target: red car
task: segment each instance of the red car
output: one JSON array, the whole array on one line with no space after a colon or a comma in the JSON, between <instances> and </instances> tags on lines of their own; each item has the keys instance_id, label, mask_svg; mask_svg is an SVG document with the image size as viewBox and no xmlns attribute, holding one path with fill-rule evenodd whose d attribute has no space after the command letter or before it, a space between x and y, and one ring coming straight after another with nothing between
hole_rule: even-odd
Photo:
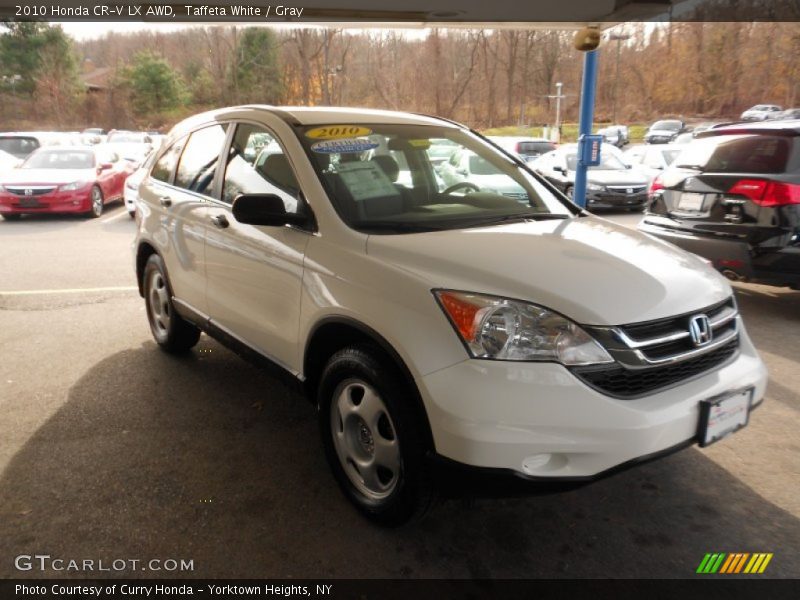
<instances>
[{"instance_id":1,"label":"red car","mask_svg":"<svg viewBox=\"0 0 800 600\"><path fill-rule=\"evenodd\" d=\"M21 214L46 212L61 213L81 213L91 217L98 217L102 214L105 204L122 199L125 179L132 173L134 167L111 152L102 152L86 147L47 147L35 151L18 167L0 175L0 214L7 220L18 218Z\"/></svg>"}]
</instances>

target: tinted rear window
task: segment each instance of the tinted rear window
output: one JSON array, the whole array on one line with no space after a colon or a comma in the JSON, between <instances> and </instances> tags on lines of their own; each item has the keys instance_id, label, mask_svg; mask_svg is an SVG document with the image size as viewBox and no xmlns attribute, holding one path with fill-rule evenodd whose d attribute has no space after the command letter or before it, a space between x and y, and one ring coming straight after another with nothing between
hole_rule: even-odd
<instances>
[{"instance_id":1,"label":"tinted rear window","mask_svg":"<svg viewBox=\"0 0 800 600\"><path fill-rule=\"evenodd\" d=\"M791 138L765 135L738 135L736 136L723 136L701 139L691 143L675 161L676 167L692 168L704 171L724 173L746 173L775 174L785 172L792 144Z\"/></svg>"},{"instance_id":2,"label":"tinted rear window","mask_svg":"<svg viewBox=\"0 0 800 600\"><path fill-rule=\"evenodd\" d=\"M524 154L537 154L535 155L543 154L555 149L555 145L548 142L519 142L519 153Z\"/></svg>"},{"instance_id":3,"label":"tinted rear window","mask_svg":"<svg viewBox=\"0 0 800 600\"><path fill-rule=\"evenodd\" d=\"M0 150L8 153L18 158L25 158L35 150L39 148L40 145L37 139L29 137L0 137Z\"/></svg>"}]
</instances>

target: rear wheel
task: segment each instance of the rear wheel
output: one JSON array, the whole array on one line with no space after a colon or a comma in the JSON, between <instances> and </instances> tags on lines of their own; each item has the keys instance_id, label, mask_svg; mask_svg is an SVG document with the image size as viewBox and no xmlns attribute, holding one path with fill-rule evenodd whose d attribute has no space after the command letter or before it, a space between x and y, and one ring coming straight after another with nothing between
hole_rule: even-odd
<instances>
[{"instance_id":1,"label":"rear wheel","mask_svg":"<svg viewBox=\"0 0 800 600\"><path fill-rule=\"evenodd\" d=\"M102 192L98 186L94 186L90 193L90 208L87 214L92 218L97 218L102 215L104 207L104 200Z\"/></svg>"},{"instance_id":2,"label":"rear wheel","mask_svg":"<svg viewBox=\"0 0 800 600\"><path fill-rule=\"evenodd\" d=\"M185 320L174 310L171 291L162 259L156 253L149 257L145 267L143 276L145 300L148 320L155 341L166 351L172 353L183 353L191 349L199 340L200 330Z\"/></svg>"},{"instance_id":3,"label":"rear wheel","mask_svg":"<svg viewBox=\"0 0 800 600\"><path fill-rule=\"evenodd\" d=\"M425 457L427 446L421 417L417 412L411 390L392 363L376 348L360 345L343 349L332 356L324 370L318 392L319 423L327 459L339 485L350 500L365 516L380 524L396 526L423 515L431 505L434 494Z\"/></svg>"}]
</instances>

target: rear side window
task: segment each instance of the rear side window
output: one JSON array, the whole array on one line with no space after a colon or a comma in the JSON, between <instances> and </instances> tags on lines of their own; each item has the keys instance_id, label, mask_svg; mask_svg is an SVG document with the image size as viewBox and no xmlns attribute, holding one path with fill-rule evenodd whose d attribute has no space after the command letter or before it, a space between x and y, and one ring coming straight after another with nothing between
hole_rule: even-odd
<instances>
[{"instance_id":1,"label":"rear side window","mask_svg":"<svg viewBox=\"0 0 800 600\"><path fill-rule=\"evenodd\" d=\"M155 179L165 182L170 183L172 175L187 138L182 138L167 149L155 163L151 172L151 176Z\"/></svg>"},{"instance_id":2,"label":"rear side window","mask_svg":"<svg viewBox=\"0 0 800 600\"><path fill-rule=\"evenodd\" d=\"M739 173L776 174L785 172L791 148L791 139L781 136L759 135L738 135L734 136L722 136L696 140L676 159L675 166L721 173Z\"/></svg>"},{"instance_id":3,"label":"rear side window","mask_svg":"<svg viewBox=\"0 0 800 600\"><path fill-rule=\"evenodd\" d=\"M227 125L213 125L193 132L186 143L178 165L175 181L176 186L201 194L210 194L220 154L224 146Z\"/></svg>"}]
</instances>

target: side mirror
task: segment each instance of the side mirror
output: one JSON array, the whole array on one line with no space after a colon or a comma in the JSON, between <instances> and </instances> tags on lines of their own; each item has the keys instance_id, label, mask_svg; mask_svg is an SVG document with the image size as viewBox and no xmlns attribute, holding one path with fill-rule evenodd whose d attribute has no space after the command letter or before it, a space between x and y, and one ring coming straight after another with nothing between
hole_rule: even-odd
<instances>
[{"instance_id":1,"label":"side mirror","mask_svg":"<svg viewBox=\"0 0 800 600\"><path fill-rule=\"evenodd\" d=\"M557 165L553 167L553 171L558 172L564 175L566 175L566 170L563 166L559 165Z\"/></svg>"},{"instance_id":2,"label":"side mirror","mask_svg":"<svg viewBox=\"0 0 800 600\"><path fill-rule=\"evenodd\" d=\"M113 168L113 164L109 162L103 162L97 167L100 171L112 169Z\"/></svg>"},{"instance_id":3,"label":"side mirror","mask_svg":"<svg viewBox=\"0 0 800 600\"><path fill-rule=\"evenodd\" d=\"M456 168L456 173L462 175L467 176L468 174L468 173L467 169L463 168L458 168L457 170Z\"/></svg>"},{"instance_id":4,"label":"side mirror","mask_svg":"<svg viewBox=\"0 0 800 600\"><path fill-rule=\"evenodd\" d=\"M286 213L284 202L280 196L273 194L241 194L234 199L232 206L232 212L235 219L244 224L268 226L303 225L309 221L307 215Z\"/></svg>"}]
</instances>

